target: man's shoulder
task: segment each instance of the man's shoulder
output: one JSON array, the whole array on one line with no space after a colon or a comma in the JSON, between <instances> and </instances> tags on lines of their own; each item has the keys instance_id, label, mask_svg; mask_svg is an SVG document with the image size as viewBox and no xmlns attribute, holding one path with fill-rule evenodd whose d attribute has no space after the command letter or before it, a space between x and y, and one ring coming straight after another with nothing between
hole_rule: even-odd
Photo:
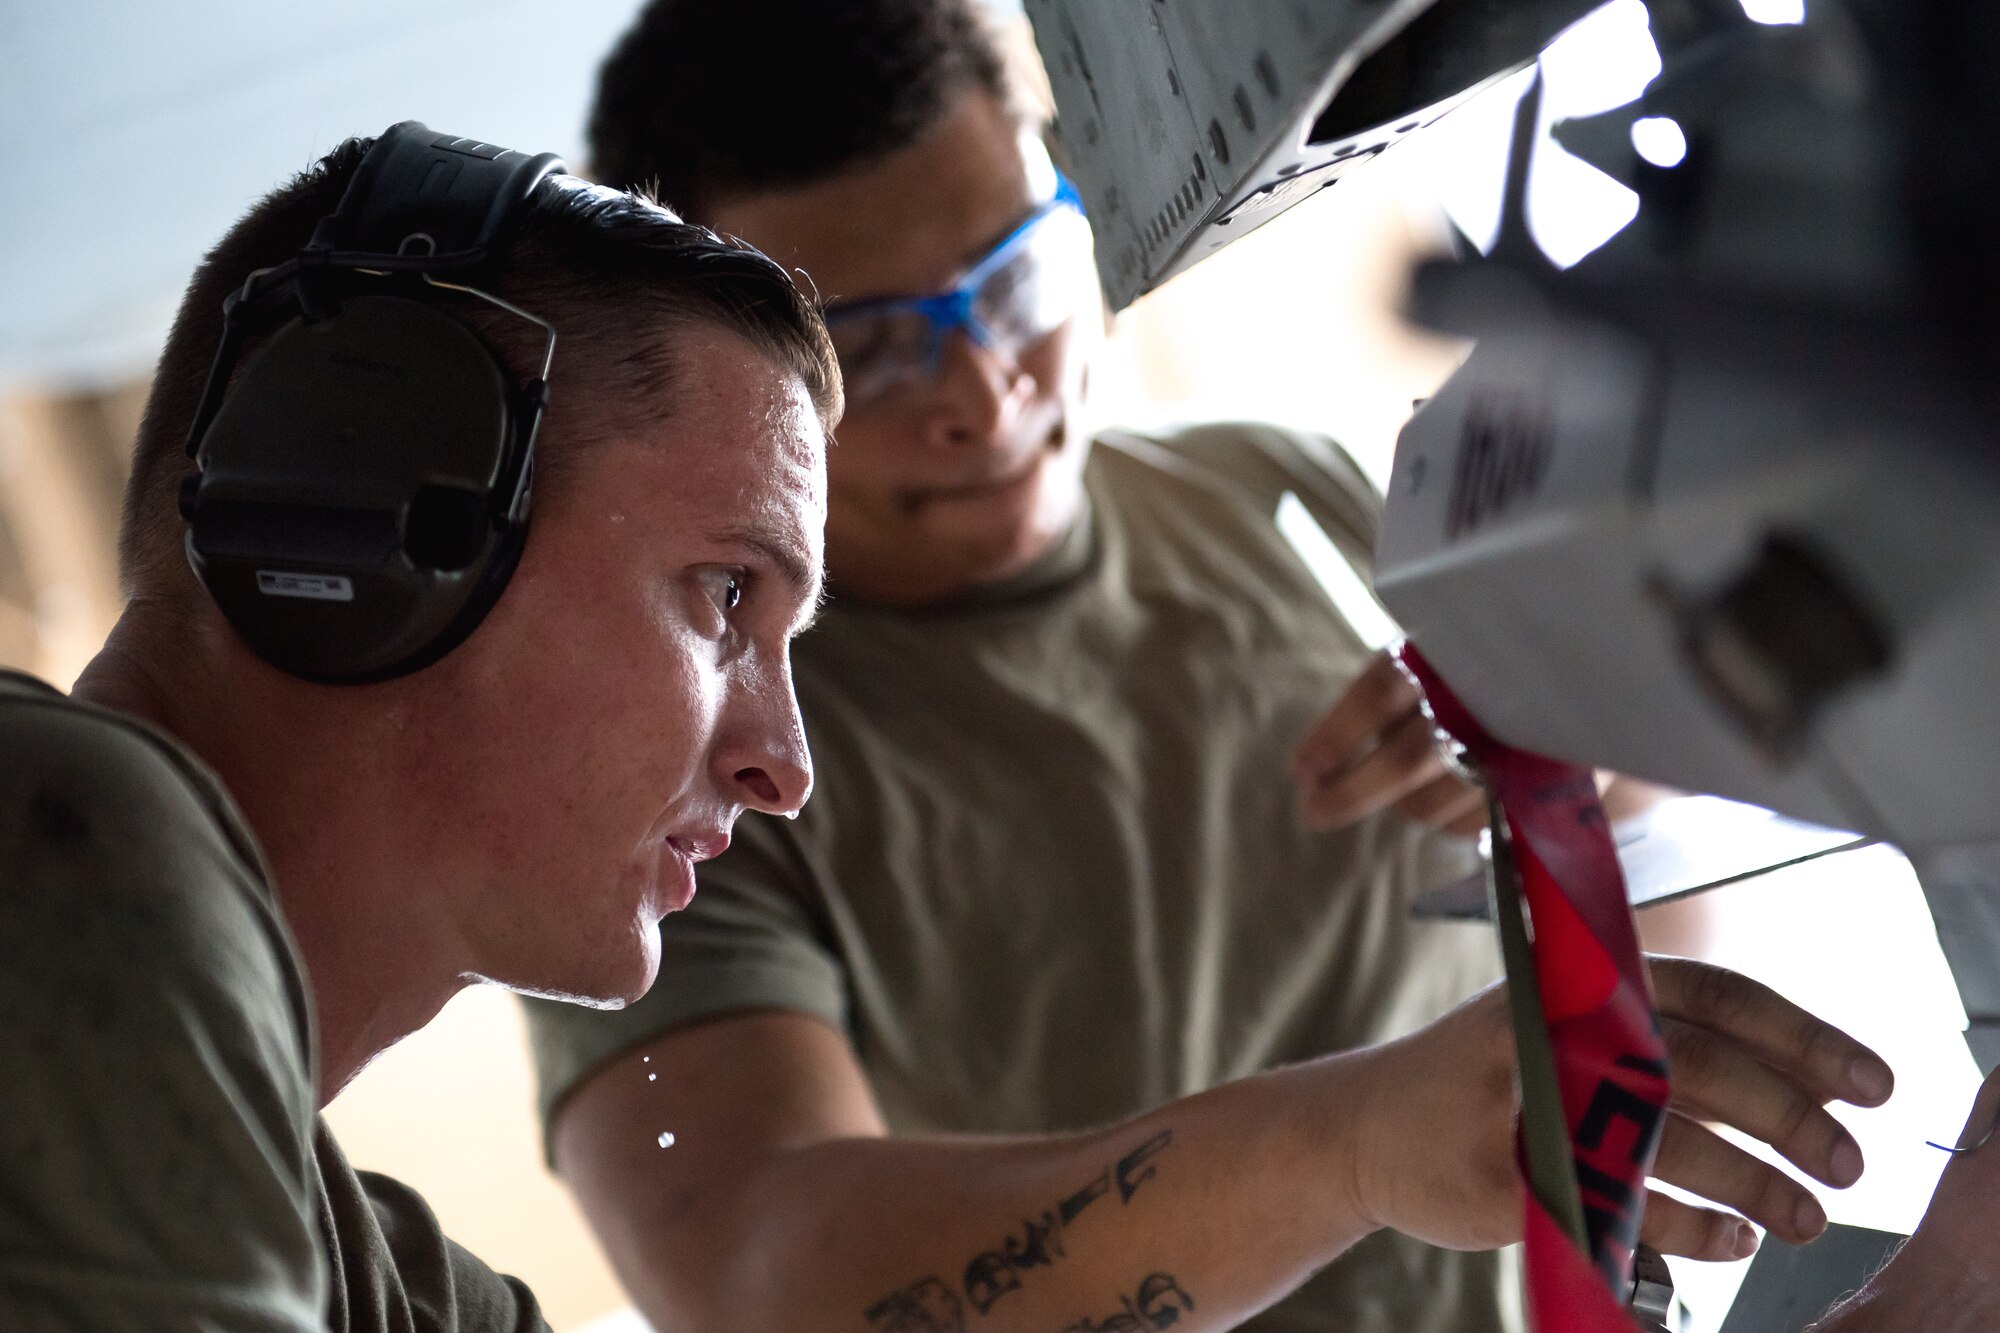
<instances>
[{"instance_id":1,"label":"man's shoulder","mask_svg":"<svg viewBox=\"0 0 2000 1333\"><path fill-rule=\"evenodd\" d=\"M1275 422L1246 420L1220 420L1183 423L1147 430L1116 426L1100 429L1094 440L1113 457L1121 457L1142 466L1184 473L1192 469L1225 479L1241 476L1247 459L1266 460L1299 476L1326 477L1365 493L1373 489L1366 475L1345 447L1328 435Z\"/></svg>"},{"instance_id":2,"label":"man's shoulder","mask_svg":"<svg viewBox=\"0 0 2000 1333\"><path fill-rule=\"evenodd\" d=\"M260 1327L305 1327L324 1307L305 1150L313 1104L310 1016L303 975L254 848L216 782L171 740L126 716L69 698L17 676L0 681L0 1251L44 1262L50 1288L94 1326L143 1303L232 1328L254 1311Z\"/></svg>"},{"instance_id":3,"label":"man's shoulder","mask_svg":"<svg viewBox=\"0 0 2000 1333\"><path fill-rule=\"evenodd\" d=\"M118 860L157 864L164 844L198 840L237 862L258 881L264 879L258 856L216 781L177 746L143 724L107 709L74 700L29 677L9 672L0 676L0 751L10 758L0 769L0 823L18 850L66 848L104 864Z\"/></svg>"},{"instance_id":4,"label":"man's shoulder","mask_svg":"<svg viewBox=\"0 0 2000 1333\"><path fill-rule=\"evenodd\" d=\"M1329 436L1268 421L1216 421L1181 425L1152 432L1110 427L1096 435L1093 468L1112 490L1157 492L1190 491L1232 499L1268 515L1286 492L1298 493L1309 501L1338 512L1343 525L1371 538L1380 506L1379 491L1347 450Z\"/></svg>"},{"instance_id":5,"label":"man's shoulder","mask_svg":"<svg viewBox=\"0 0 2000 1333\"><path fill-rule=\"evenodd\" d=\"M166 788L179 782L163 741L141 725L109 710L73 699L41 681L17 672L0 670L0 739L18 762L8 765L6 774L42 789L54 785L79 788L97 780L108 783L141 779Z\"/></svg>"},{"instance_id":6,"label":"man's shoulder","mask_svg":"<svg viewBox=\"0 0 2000 1333\"><path fill-rule=\"evenodd\" d=\"M301 1054L309 1043L302 976L259 850L218 780L169 738L122 714L73 699L12 673L0 682L0 786L0 838L8 868L0 889L0 918L21 937L41 939L42 963L52 977L116 974L133 993L160 986L201 993L223 1007L256 1009L276 1001L279 1011L257 1021L278 1023Z\"/></svg>"}]
</instances>

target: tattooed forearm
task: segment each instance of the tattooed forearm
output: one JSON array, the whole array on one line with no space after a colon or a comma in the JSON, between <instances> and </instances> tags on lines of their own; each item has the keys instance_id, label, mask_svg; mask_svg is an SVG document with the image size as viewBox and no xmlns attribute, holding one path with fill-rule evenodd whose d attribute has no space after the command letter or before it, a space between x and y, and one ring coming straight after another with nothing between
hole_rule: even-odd
<instances>
[{"instance_id":1,"label":"tattooed forearm","mask_svg":"<svg viewBox=\"0 0 2000 1333\"><path fill-rule=\"evenodd\" d=\"M989 1312L1004 1296L1021 1288L1025 1272L1047 1266L1066 1256L1065 1231L1092 1204L1116 1190L1121 1202L1129 1204L1137 1190L1157 1173L1153 1161L1172 1143L1172 1131L1163 1129L1099 1171L1094 1177L1035 1217L1026 1220L996 1248L980 1252L966 1264L960 1285L964 1298L981 1316ZM928 1277L889 1295L867 1309L865 1316L876 1333L961 1333L966 1323L960 1296L937 1277Z\"/></svg>"},{"instance_id":2,"label":"tattooed forearm","mask_svg":"<svg viewBox=\"0 0 2000 1333\"><path fill-rule=\"evenodd\" d=\"M1192 1298L1171 1274L1156 1272L1145 1277L1134 1295L1122 1298L1118 1311L1099 1319L1083 1319L1066 1326L1062 1333L1155 1333L1172 1327L1194 1312L1195 1304Z\"/></svg>"}]
</instances>

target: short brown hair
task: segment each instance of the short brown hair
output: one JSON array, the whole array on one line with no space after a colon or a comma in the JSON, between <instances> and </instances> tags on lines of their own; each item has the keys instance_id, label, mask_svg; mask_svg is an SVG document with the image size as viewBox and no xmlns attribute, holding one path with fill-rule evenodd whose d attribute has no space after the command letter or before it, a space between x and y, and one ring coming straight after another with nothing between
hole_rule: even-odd
<instances>
[{"instance_id":1,"label":"short brown hair","mask_svg":"<svg viewBox=\"0 0 2000 1333\"><path fill-rule=\"evenodd\" d=\"M676 372L672 334L703 322L741 335L802 382L829 431L841 412L840 376L820 315L783 269L752 248L683 222L649 200L553 176L539 186L497 273L479 285L555 325L560 335L551 388L552 413L585 403L596 420L618 423L621 405L638 414L654 410L659 386ZM372 140L351 139L255 205L206 256L191 280L159 362L135 448L120 534L120 572L127 593L168 598L193 586L182 552L177 493L193 467L184 448L221 334L223 300L255 270L284 262L302 250L319 220L334 210ZM524 379L540 345L526 325L469 300L461 314ZM544 434L537 448L538 487L561 483L567 441Z\"/></svg>"}]
</instances>

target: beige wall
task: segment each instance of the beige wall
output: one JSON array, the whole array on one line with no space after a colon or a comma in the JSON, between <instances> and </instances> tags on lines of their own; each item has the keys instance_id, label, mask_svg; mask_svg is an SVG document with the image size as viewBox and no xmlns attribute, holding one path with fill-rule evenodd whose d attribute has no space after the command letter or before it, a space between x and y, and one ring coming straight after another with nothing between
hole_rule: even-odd
<instances>
[{"instance_id":1,"label":"beige wall","mask_svg":"<svg viewBox=\"0 0 2000 1333\"><path fill-rule=\"evenodd\" d=\"M100 644L117 614L115 535L127 455L143 400L143 386L127 386L110 392L62 398L0 393L0 663L31 671L66 687Z\"/></svg>"}]
</instances>

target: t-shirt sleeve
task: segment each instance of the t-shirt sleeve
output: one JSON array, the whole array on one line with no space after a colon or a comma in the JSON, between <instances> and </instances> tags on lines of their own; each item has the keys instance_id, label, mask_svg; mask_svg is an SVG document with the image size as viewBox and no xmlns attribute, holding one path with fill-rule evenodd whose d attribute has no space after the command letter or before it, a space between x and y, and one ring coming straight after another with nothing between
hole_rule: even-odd
<instances>
[{"instance_id":1,"label":"t-shirt sleeve","mask_svg":"<svg viewBox=\"0 0 2000 1333\"><path fill-rule=\"evenodd\" d=\"M651 990L636 1003L612 1012L541 1000L526 1001L545 1132L561 1102L595 1069L621 1052L677 1027L731 1013L758 1010L792 1010L814 1015L839 1028L846 1024L846 973L820 921L815 874L799 833L811 817L792 823L753 813L739 819L729 851L699 868L697 894L689 907L662 920L660 973Z\"/></svg>"},{"instance_id":2,"label":"t-shirt sleeve","mask_svg":"<svg viewBox=\"0 0 2000 1333\"><path fill-rule=\"evenodd\" d=\"M1291 491L1350 558L1368 568L1379 532L1383 500L1378 488L1342 444L1325 435L1258 422L1218 422L1183 428L1159 442L1181 458L1202 467L1269 513L1285 492Z\"/></svg>"},{"instance_id":3,"label":"t-shirt sleeve","mask_svg":"<svg viewBox=\"0 0 2000 1333\"><path fill-rule=\"evenodd\" d=\"M309 1180L309 1028L302 984L259 866L208 786L152 737L56 698L0 701L0 987L0 1327L12 1333L201 1330L205 1333L323 1330L327 1276Z\"/></svg>"}]
</instances>

